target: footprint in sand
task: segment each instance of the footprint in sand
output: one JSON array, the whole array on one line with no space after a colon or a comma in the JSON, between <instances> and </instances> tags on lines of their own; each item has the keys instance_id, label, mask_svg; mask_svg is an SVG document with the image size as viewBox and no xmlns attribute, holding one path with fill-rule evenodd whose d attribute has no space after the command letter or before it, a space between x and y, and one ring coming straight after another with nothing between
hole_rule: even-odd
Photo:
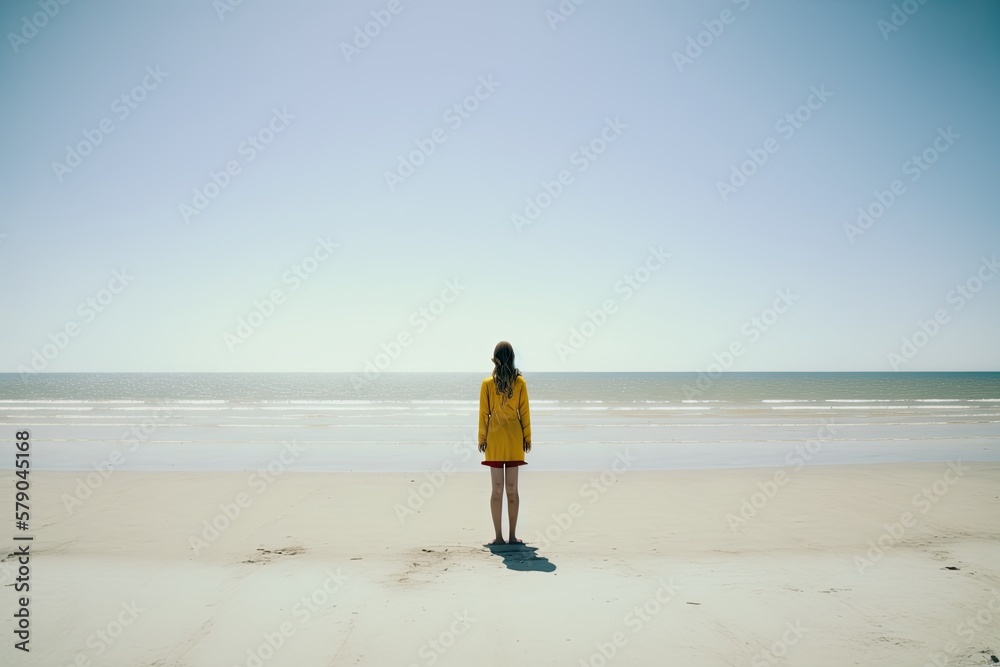
<instances>
[{"instance_id":1,"label":"footprint in sand","mask_svg":"<svg viewBox=\"0 0 1000 667\"><path fill-rule=\"evenodd\" d=\"M396 582L405 585L414 585L428 583L441 576L453 566L460 566L462 562L461 558L456 561L455 557L461 556L463 551L468 555L477 551L474 547L463 550L459 547L434 546L430 548L413 549L407 552L407 561L408 565L402 572L398 572L392 575Z\"/></svg>"},{"instance_id":2,"label":"footprint in sand","mask_svg":"<svg viewBox=\"0 0 1000 667\"><path fill-rule=\"evenodd\" d=\"M246 560L241 563L257 564L270 562L283 556L291 556L303 554L306 550L300 546L291 546L272 550L262 548L258 548L253 556Z\"/></svg>"}]
</instances>

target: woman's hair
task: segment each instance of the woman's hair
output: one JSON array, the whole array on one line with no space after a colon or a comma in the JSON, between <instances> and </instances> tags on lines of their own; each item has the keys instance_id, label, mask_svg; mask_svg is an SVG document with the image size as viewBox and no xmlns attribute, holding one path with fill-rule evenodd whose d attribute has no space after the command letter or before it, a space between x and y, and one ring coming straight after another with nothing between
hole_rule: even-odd
<instances>
[{"instance_id":1,"label":"woman's hair","mask_svg":"<svg viewBox=\"0 0 1000 667\"><path fill-rule=\"evenodd\" d=\"M506 394L509 399L513 394L514 380L522 374L514 365L514 352L510 343L506 341L500 341L495 348L492 360L495 366L492 374L498 394Z\"/></svg>"}]
</instances>

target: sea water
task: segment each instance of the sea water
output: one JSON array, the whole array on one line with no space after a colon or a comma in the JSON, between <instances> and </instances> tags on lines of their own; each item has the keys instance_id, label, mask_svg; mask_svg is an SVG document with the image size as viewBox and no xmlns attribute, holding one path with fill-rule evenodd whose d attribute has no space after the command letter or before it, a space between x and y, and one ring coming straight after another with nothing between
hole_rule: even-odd
<instances>
[{"instance_id":1,"label":"sea water","mask_svg":"<svg viewBox=\"0 0 1000 667\"><path fill-rule=\"evenodd\" d=\"M479 415L479 388L485 373L381 373L370 378L349 373L243 374L0 374L0 426L12 441L16 431L31 431L35 469L101 469L254 470L282 459L282 470L381 471L486 470L476 446ZM635 469L660 469L915 461L1000 461L1000 373L728 373L715 377L686 373L527 373L533 446L526 470L602 470L624 451ZM13 457L4 457L0 467L11 468Z\"/></svg>"}]
</instances>

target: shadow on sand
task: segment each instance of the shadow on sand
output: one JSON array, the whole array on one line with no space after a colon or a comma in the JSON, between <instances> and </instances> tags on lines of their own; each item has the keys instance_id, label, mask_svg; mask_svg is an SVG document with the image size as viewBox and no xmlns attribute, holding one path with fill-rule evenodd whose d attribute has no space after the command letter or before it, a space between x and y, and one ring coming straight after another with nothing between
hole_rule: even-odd
<instances>
[{"instance_id":1,"label":"shadow on sand","mask_svg":"<svg viewBox=\"0 0 1000 667\"><path fill-rule=\"evenodd\" d=\"M504 565L509 569L519 571L528 571L551 572L556 571L556 566L547 559L536 555L538 548L529 546L525 544L509 544L501 545L483 544L491 553L502 557Z\"/></svg>"}]
</instances>

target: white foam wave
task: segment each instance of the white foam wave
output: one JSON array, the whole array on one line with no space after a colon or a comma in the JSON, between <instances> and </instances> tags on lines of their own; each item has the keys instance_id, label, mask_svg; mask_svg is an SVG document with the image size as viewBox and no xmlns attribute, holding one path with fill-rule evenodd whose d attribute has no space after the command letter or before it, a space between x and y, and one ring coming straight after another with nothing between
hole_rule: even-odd
<instances>
[{"instance_id":1,"label":"white foam wave","mask_svg":"<svg viewBox=\"0 0 1000 667\"><path fill-rule=\"evenodd\" d=\"M26 399L0 399L0 403L21 404L87 404L91 403L98 404L115 404L138 403L145 403L145 401L139 400L87 400L65 399L46 399L42 400Z\"/></svg>"},{"instance_id":2,"label":"white foam wave","mask_svg":"<svg viewBox=\"0 0 1000 667\"><path fill-rule=\"evenodd\" d=\"M649 406L637 407L624 406L620 407L614 407L613 410L638 411L645 411L660 410L673 411L696 410L702 411L707 410L711 410L714 408L706 407L684 406Z\"/></svg>"},{"instance_id":3,"label":"white foam wave","mask_svg":"<svg viewBox=\"0 0 1000 667\"><path fill-rule=\"evenodd\" d=\"M771 410L826 410L833 409L833 406L820 405L802 406L787 406L783 405L781 406L771 406Z\"/></svg>"},{"instance_id":4,"label":"white foam wave","mask_svg":"<svg viewBox=\"0 0 1000 667\"><path fill-rule=\"evenodd\" d=\"M17 411L50 410L56 409L66 411L88 411L96 409L91 406L61 406L54 408L39 406L15 406L17 407L3 408L6 411Z\"/></svg>"}]
</instances>

